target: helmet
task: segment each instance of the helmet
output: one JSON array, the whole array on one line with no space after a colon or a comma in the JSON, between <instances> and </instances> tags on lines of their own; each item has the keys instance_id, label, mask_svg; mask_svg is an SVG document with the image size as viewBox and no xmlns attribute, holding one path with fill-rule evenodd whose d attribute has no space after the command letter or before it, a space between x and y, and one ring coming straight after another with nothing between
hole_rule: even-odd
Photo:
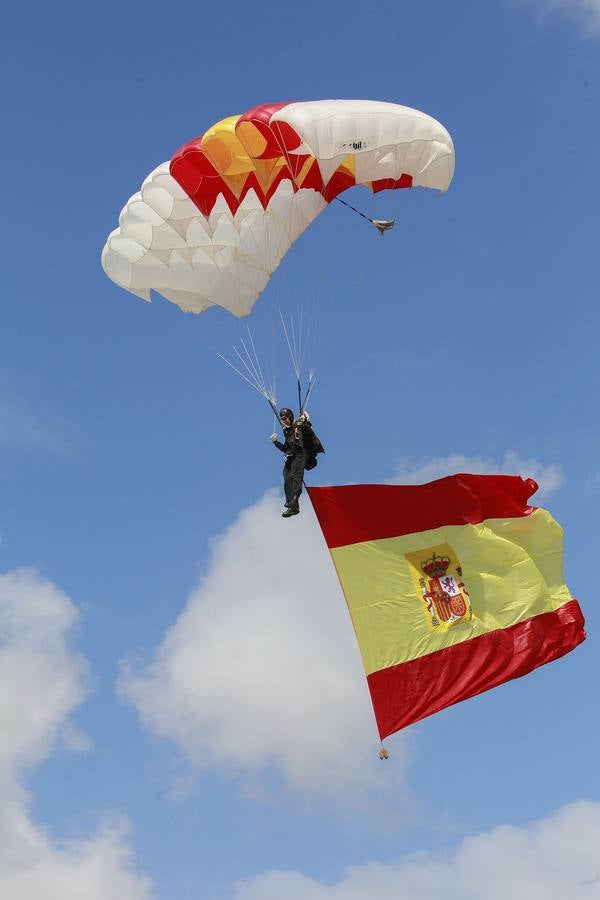
<instances>
[{"instance_id":1,"label":"helmet","mask_svg":"<svg viewBox=\"0 0 600 900\"><path fill-rule=\"evenodd\" d=\"M292 410L286 407L284 407L280 409L279 413L279 417L280 419L289 418L293 421L294 417Z\"/></svg>"}]
</instances>

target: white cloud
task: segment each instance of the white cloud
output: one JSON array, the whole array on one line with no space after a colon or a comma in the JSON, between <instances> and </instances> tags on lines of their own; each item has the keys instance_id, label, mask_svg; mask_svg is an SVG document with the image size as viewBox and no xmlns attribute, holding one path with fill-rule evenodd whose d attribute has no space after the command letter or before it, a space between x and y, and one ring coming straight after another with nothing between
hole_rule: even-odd
<instances>
[{"instance_id":1,"label":"white cloud","mask_svg":"<svg viewBox=\"0 0 600 900\"><path fill-rule=\"evenodd\" d=\"M31 570L18 570L0 576L0 723L0 785L10 783L24 768L35 764L47 756L57 738L66 718L86 695L87 666L83 658L70 652L65 641L65 635L77 621L77 611L65 595L50 582L42 580Z\"/></svg>"},{"instance_id":2,"label":"white cloud","mask_svg":"<svg viewBox=\"0 0 600 900\"><path fill-rule=\"evenodd\" d=\"M136 873L128 840L128 825L121 820L104 825L92 838L51 844L43 830L33 825L20 803L4 804L0 817L0 896L9 900L65 900L150 900L153 896L148 879Z\"/></svg>"},{"instance_id":3,"label":"white cloud","mask_svg":"<svg viewBox=\"0 0 600 900\"><path fill-rule=\"evenodd\" d=\"M93 837L65 842L53 841L43 829L33 823L29 814L29 797L24 786L24 780L30 769L48 757L60 739L64 745L83 749L86 739L69 724L68 717L86 696L89 678L88 666L84 658L70 649L68 639L78 620L77 610L67 596L49 581L41 579L34 571L22 569L0 576L0 897L10 900L66 900L151 900L149 881L135 871L127 835L127 823L122 819L103 825Z\"/></svg>"},{"instance_id":4,"label":"white cloud","mask_svg":"<svg viewBox=\"0 0 600 900\"><path fill-rule=\"evenodd\" d=\"M575 16L582 22L585 32L590 36L594 36L600 34L600 0L527 0L527 2L537 8L539 12L543 15L555 13L562 13Z\"/></svg>"},{"instance_id":5,"label":"white cloud","mask_svg":"<svg viewBox=\"0 0 600 900\"><path fill-rule=\"evenodd\" d=\"M521 827L503 825L464 840L452 854L421 853L394 863L373 862L349 868L340 882L326 885L295 871L273 871L235 885L230 895L233 900L334 900L364 900L371 897L392 897L396 900L543 900L599 900L600 890L600 802L581 801L565 807L547 818Z\"/></svg>"},{"instance_id":6,"label":"white cloud","mask_svg":"<svg viewBox=\"0 0 600 900\"><path fill-rule=\"evenodd\" d=\"M341 800L360 800L401 781L407 752L406 738L395 738L390 761L379 761L377 731L358 651L339 584L308 499L300 516L283 522L279 498L271 491L254 506L242 512L235 523L214 542L207 572L148 666L124 665L120 682L121 695L136 706L143 722L152 731L174 742L198 768L212 766L237 775L250 787L261 770L272 766L290 787L307 795L327 794Z\"/></svg>"},{"instance_id":7,"label":"white cloud","mask_svg":"<svg viewBox=\"0 0 600 900\"><path fill-rule=\"evenodd\" d=\"M500 462L488 457L474 457L458 454L421 461L402 459L398 462L395 473L388 483L416 484L425 483L452 474L463 472L487 474L513 474L534 478L540 487L533 499L534 503L559 488L564 483L560 467L554 463L546 465L535 459L524 459L511 450L505 452Z\"/></svg>"}]
</instances>

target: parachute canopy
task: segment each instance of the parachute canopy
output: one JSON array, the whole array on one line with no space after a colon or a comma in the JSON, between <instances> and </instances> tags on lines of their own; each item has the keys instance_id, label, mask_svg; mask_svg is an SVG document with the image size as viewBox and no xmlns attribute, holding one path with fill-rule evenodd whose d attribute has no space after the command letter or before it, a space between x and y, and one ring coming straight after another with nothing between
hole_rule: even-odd
<instances>
[{"instance_id":1,"label":"parachute canopy","mask_svg":"<svg viewBox=\"0 0 600 900\"><path fill-rule=\"evenodd\" d=\"M216 304L239 317L247 315L290 246L328 204L345 189L361 183L376 191L418 186L447 190L454 172L454 150L450 135L440 123L422 112L392 103L362 100L325 100L261 105L243 114L223 119L177 151L170 161L153 170L121 212L118 228L109 235L102 254L102 265L110 279L147 302L153 289L185 311L199 313Z\"/></svg>"}]
</instances>

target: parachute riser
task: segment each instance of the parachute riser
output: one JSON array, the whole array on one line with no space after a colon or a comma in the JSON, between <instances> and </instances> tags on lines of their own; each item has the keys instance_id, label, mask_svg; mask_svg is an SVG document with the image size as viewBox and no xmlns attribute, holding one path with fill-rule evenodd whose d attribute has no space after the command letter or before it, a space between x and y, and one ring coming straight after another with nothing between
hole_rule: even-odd
<instances>
[{"instance_id":1,"label":"parachute riser","mask_svg":"<svg viewBox=\"0 0 600 900\"><path fill-rule=\"evenodd\" d=\"M379 234L383 236L384 232L393 228L395 224L395 220L385 220L373 219L339 197L335 197L337 201L355 212L360 216L368 221L378 230Z\"/></svg>"}]
</instances>

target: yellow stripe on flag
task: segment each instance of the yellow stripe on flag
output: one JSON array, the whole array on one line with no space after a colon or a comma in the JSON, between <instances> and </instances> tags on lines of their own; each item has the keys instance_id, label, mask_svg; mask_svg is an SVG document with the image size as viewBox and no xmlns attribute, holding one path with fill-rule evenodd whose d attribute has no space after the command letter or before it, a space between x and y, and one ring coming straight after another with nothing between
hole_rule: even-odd
<instances>
[{"instance_id":1,"label":"yellow stripe on flag","mask_svg":"<svg viewBox=\"0 0 600 900\"><path fill-rule=\"evenodd\" d=\"M367 675L377 671L524 621L541 613L553 611L572 599L562 573L562 529L546 509L537 509L528 516L503 519L488 519L476 524L448 525L428 531L331 548L331 553L346 597ZM464 581L464 593L458 597L458 603L470 602L470 613L433 624L436 606L423 597L419 582L419 574L428 589L431 583L420 569L420 561L442 556L445 552L450 560L455 592L460 581Z\"/></svg>"}]
</instances>

